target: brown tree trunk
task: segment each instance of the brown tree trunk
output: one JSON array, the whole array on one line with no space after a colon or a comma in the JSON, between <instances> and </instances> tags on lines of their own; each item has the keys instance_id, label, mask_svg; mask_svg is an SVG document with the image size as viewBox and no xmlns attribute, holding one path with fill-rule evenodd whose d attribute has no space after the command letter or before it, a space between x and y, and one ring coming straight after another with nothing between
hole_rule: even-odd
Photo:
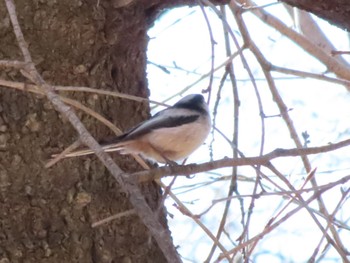
<instances>
[{"instance_id":1,"label":"brown tree trunk","mask_svg":"<svg viewBox=\"0 0 350 263\"><path fill-rule=\"evenodd\" d=\"M136 215L126 217L96 228L91 227L92 223L105 217L131 209L128 199L100 162L94 157L88 157L64 160L49 169L43 168L51 154L59 152L77 139L76 131L55 111L47 100L31 94L0 87L0 262L130 262L166 262L164 257L147 230ZM148 92L145 72L146 62L147 30L153 20L153 12L147 12L144 5L134 4L119 8L113 5L113 1L82 1L78 0L40 1L17 0L16 4L21 26L37 67L46 81L55 85L86 86L117 91L147 98ZM78 100L101 114L124 130L148 117L149 109L147 105L119 99L75 92L62 94ZM0 0L0 59L22 59L11 26L4 2ZM95 138L102 138L112 134L105 126L85 114L79 115ZM157 207L161 191L153 182L141 186L151 207ZM133 171L141 169L131 157L114 156L124 171ZM25 80L16 70L1 70L1 78L13 80Z\"/></svg>"},{"instance_id":2,"label":"brown tree trunk","mask_svg":"<svg viewBox=\"0 0 350 263\"><path fill-rule=\"evenodd\" d=\"M345 30L350 31L350 1L346 0L320 0L316 1L304 0L281 0L281 2L284 2L292 6L305 10L314 14Z\"/></svg>"}]
</instances>

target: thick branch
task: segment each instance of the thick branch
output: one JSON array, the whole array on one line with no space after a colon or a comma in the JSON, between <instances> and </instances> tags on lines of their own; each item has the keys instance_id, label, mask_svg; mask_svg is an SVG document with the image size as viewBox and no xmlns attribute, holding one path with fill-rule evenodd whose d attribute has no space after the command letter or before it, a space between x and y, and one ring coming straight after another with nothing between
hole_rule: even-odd
<instances>
[{"instance_id":1,"label":"thick branch","mask_svg":"<svg viewBox=\"0 0 350 263\"><path fill-rule=\"evenodd\" d=\"M308 39L287 26L280 20L276 17L265 11L261 9L251 9L251 13L258 17L261 20L268 25L277 30L282 34L287 37L298 45L311 55L323 63L328 69L330 71L334 73L339 77L343 79L350 80L350 68L345 66L332 57L331 54L326 53L324 50L313 43ZM255 4L252 0L247 0L247 3L252 6L255 6Z\"/></svg>"},{"instance_id":2,"label":"thick branch","mask_svg":"<svg viewBox=\"0 0 350 263\"><path fill-rule=\"evenodd\" d=\"M314 1L304 0L281 0L279 1L284 2L294 7L297 7L312 13L345 30L350 31L350 2L342 0L326 0L318 1L316 5Z\"/></svg>"}]
</instances>

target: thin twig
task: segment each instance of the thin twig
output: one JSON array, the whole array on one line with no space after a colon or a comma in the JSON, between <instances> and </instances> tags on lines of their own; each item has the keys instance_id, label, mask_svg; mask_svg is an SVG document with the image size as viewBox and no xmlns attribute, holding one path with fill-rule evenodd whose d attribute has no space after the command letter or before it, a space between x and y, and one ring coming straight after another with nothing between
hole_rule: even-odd
<instances>
[{"instance_id":1,"label":"thin twig","mask_svg":"<svg viewBox=\"0 0 350 263\"><path fill-rule=\"evenodd\" d=\"M298 200L299 200L301 204L300 206L306 209L306 210L309 214L317 226L326 238L329 243L334 247L342 258L343 260L347 258L346 252L344 248L341 243L338 242L340 238L337 238L337 234L332 233L335 238L334 237L334 241L327 232L327 231L316 216L300 194L296 192L295 198L293 195L293 200L294 198ZM291 190L295 190L294 186L271 164L268 168L276 174ZM328 213L323 210L322 211L322 207L320 207L320 211L323 213L325 218L328 219L329 217ZM311 183L314 179L312 171L311 171L308 177L310 177L310 178ZM275 219L276 218L272 218L269 222L268 225L270 225ZM315 184L311 184L315 187L317 187L317 185ZM317 198L318 201L321 195L320 194ZM335 228L332 224L331 227Z\"/></svg>"},{"instance_id":2,"label":"thin twig","mask_svg":"<svg viewBox=\"0 0 350 263\"><path fill-rule=\"evenodd\" d=\"M228 252L231 254L237 253L239 251L243 248L248 246L257 240L261 239L262 238L268 233L272 231L282 224L284 222L294 215L300 210L305 207L301 206L297 206L297 207L288 212L284 217L272 224L267 227L265 227L263 231L246 241L237 246ZM347 176L337 181L332 184L325 187L319 191L315 192L309 199L305 200L305 205L307 205L314 201L317 197L317 196L321 195L325 192L340 184L344 184L350 180L350 176ZM217 262L221 261L224 257L224 255L220 255L216 261Z\"/></svg>"},{"instance_id":3,"label":"thin twig","mask_svg":"<svg viewBox=\"0 0 350 263\"><path fill-rule=\"evenodd\" d=\"M111 216L105 218L101 220L97 221L93 223L92 223L91 227L94 228L102 225L114 220L120 219L120 218L132 215L137 215L137 211L136 213L135 209L131 209Z\"/></svg>"},{"instance_id":4,"label":"thin twig","mask_svg":"<svg viewBox=\"0 0 350 263\"><path fill-rule=\"evenodd\" d=\"M308 72L297 70L281 67L274 65L270 65L270 70L273 71L279 72L285 74L293 75L298 76L304 78L311 78L325 81L342 85L349 87L350 87L350 81L348 80L336 78L329 77L321 74L319 74Z\"/></svg>"},{"instance_id":5,"label":"thin twig","mask_svg":"<svg viewBox=\"0 0 350 263\"><path fill-rule=\"evenodd\" d=\"M224 67L228 64L232 62L234 58L235 58L241 53L244 48L238 48L240 49L236 52L235 52L230 56L223 62L218 66L213 69L215 70L210 70L210 71L202 75L202 76L192 83L184 88L180 91L173 95L168 97L167 99L162 102L165 103L170 100L178 96L183 94L187 91L191 89L192 87L196 85L200 82L208 77L213 73L211 72L215 72Z\"/></svg>"},{"instance_id":6,"label":"thin twig","mask_svg":"<svg viewBox=\"0 0 350 263\"><path fill-rule=\"evenodd\" d=\"M215 45L217 44L214 38L213 32L207 15L202 2L201 0L196 0L199 5L205 19L209 34L210 38L211 48L211 73L209 77L209 81L208 88L202 91L205 93L209 92L207 103L210 104L212 86L214 74L215 56Z\"/></svg>"},{"instance_id":7,"label":"thin twig","mask_svg":"<svg viewBox=\"0 0 350 263\"><path fill-rule=\"evenodd\" d=\"M57 95L63 102L76 108L83 111L84 112L95 118L102 123L112 130L116 135L120 135L122 131L118 128L112 123L101 115L95 111L85 106L76 100L71 99L60 95ZM27 84L20 82L16 82L4 80L0 79L0 85L10 88L14 88L22 91L35 93L36 94L45 95L45 94L39 87L39 86L31 84Z\"/></svg>"},{"instance_id":8,"label":"thin twig","mask_svg":"<svg viewBox=\"0 0 350 263\"><path fill-rule=\"evenodd\" d=\"M337 212L338 212L349 193L350 192L350 188L349 188L344 192L343 192L341 197L331 215L327 218L327 222L326 231L328 231L328 230L334 222L334 218L335 218ZM315 249L313 254L308 261L309 262L315 262L316 257L321 245L323 241L326 236L324 235L323 234L319 242L319 243ZM330 244L329 242L328 244Z\"/></svg>"},{"instance_id":9,"label":"thin twig","mask_svg":"<svg viewBox=\"0 0 350 263\"><path fill-rule=\"evenodd\" d=\"M8 60L0 60L0 68L3 67L7 68L24 69L27 65L28 67L28 63L20 61Z\"/></svg>"},{"instance_id":10,"label":"thin twig","mask_svg":"<svg viewBox=\"0 0 350 263\"><path fill-rule=\"evenodd\" d=\"M53 90L57 91L84 92L91 93L102 95L110 96L134 101L154 104L156 105L168 107L169 105L164 103L155 101L132 95L118 92L99 89L92 88L88 87L68 86L63 86L55 85L57 86L52 86ZM17 88L22 90L23 86L25 85L29 88L33 90L38 90L39 92L38 86L37 86L33 84L26 84L22 82L17 82L5 80L0 79L0 85L7 87ZM22 69L29 64L21 62L14 61L14 65L18 65L18 69Z\"/></svg>"},{"instance_id":11,"label":"thin twig","mask_svg":"<svg viewBox=\"0 0 350 263\"><path fill-rule=\"evenodd\" d=\"M230 142L231 147L232 151L232 158L238 158L238 142L239 120L239 110L240 104L238 91L236 79L234 72L233 62L227 64L224 76L221 81L218 93L219 95L220 93L227 75L230 77L232 88L233 102L234 100L233 111L234 118L233 127L232 142ZM237 167L232 167L232 175L227 196L228 196L221 218L218 229L216 235L217 240L220 240L222 233L224 232L225 226L231 203L231 199L230 198L235 191L238 195L237 182ZM220 6L221 18L223 29L225 42L225 46L226 56L232 53L230 43L229 34L226 24L227 26L226 10L224 6ZM216 249L216 244L213 244L211 249L205 261L206 262L211 262L211 258L212 258ZM242 208L242 225L244 222L244 211ZM215 108L217 108L220 97L218 96ZM243 199L239 200L243 203ZM243 205L240 206L243 207Z\"/></svg>"},{"instance_id":12,"label":"thin twig","mask_svg":"<svg viewBox=\"0 0 350 263\"><path fill-rule=\"evenodd\" d=\"M73 151L81 145L81 143L79 139L77 140L69 146L63 151L48 162L46 163L45 168L49 168L56 164L58 162L65 157L65 155Z\"/></svg>"},{"instance_id":13,"label":"thin twig","mask_svg":"<svg viewBox=\"0 0 350 263\"><path fill-rule=\"evenodd\" d=\"M196 222L197 225L202 228L202 229L207 235L210 238L215 242L222 252L223 258L228 258L226 259L230 260L230 255L229 257L228 252L222 244L216 238L206 226L201 222L199 218L190 211L177 197L170 189L169 194L169 196L178 204L180 204L179 209L184 215L186 215ZM159 179L158 183L164 189L166 188L166 184L165 186Z\"/></svg>"}]
</instances>

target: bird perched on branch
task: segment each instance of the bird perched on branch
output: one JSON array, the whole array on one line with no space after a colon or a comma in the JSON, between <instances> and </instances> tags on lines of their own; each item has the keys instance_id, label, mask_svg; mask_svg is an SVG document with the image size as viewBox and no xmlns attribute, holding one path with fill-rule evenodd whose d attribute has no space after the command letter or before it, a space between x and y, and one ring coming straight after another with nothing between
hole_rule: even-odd
<instances>
[{"instance_id":1,"label":"bird perched on branch","mask_svg":"<svg viewBox=\"0 0 350 263\"><path fill-rule=\"evenodd\" d=\"M172 106L159 112L149 119L139 124L125 133L101 145L105 152L119 151L122 154L139 154L148 159L156 161L160 163L172 163L176 161L184 159L197 149L204 142L210 131L211 127L211 122L208 107L202 95L198 94L192 94L183 98ZM89 149L81 150L66 154L64 157L73 157L91 154L94 153Z\"/></svg>"}]
</instances>

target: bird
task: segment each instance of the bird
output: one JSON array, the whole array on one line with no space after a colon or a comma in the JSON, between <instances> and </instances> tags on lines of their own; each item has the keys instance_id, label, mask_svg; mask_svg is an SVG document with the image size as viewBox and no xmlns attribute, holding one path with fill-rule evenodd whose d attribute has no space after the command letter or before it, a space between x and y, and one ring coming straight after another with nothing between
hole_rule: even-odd
<instances>
[{"instance_id":1,"label":"bird","mask_svg":"<svg viewBox=\"0 0 350 263\"><path fill-rule=\"evenodd\" d=\"M101 144L104 151L109 152L117 151L121 154L139 154L145 158L154 162L169 164L173 164L180 160L184 160L200 146L203 144L211 129L211 120L208 106L201 94L191 94L182 98L172 106L160 111L149 119L140 123L123 134ZM63 158L81 156L94 153L89 149L85 149L66 154Z\"/></svg>"}]
</instances>

